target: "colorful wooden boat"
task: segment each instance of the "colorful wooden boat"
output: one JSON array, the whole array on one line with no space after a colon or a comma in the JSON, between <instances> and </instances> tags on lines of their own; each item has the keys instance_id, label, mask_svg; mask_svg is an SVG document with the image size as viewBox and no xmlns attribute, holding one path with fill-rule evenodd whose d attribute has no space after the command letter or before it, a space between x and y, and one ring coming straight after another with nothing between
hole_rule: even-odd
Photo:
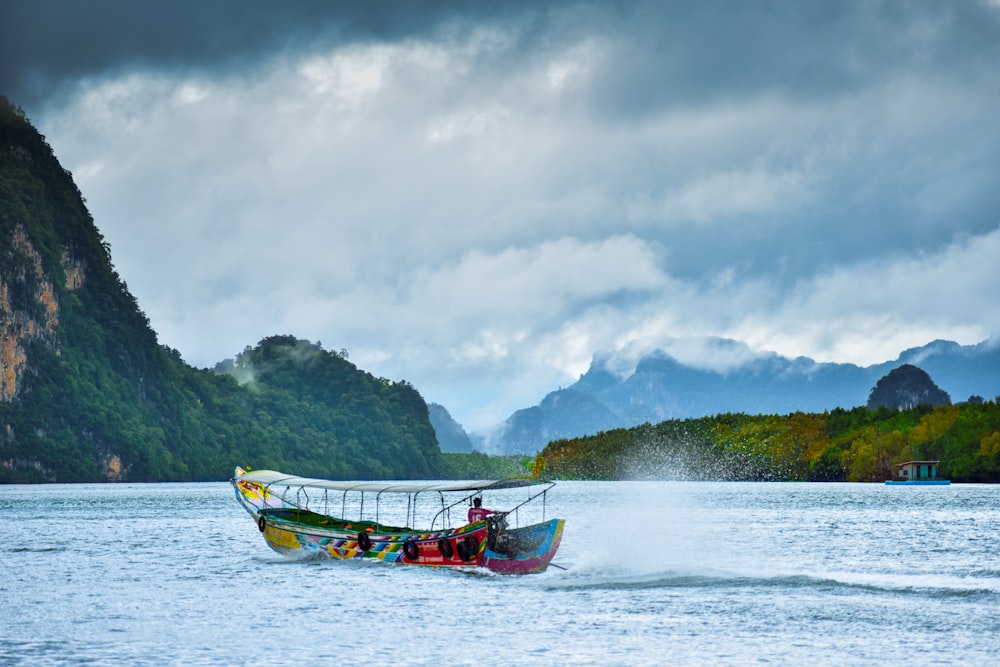
<instances>
[{"instance_id":1,"label":"colorful wooden boat","mask_svg":"<svg viewBox=\"0 0 1000 667\"><path fill-rule=\"evenodd\" d=\"M544 519L546 494L555 483L536 479L477 480L435 483L389 482L344 482L294 476L274 471L247 471L237 466L232 482L238 501L254 519L267 544L278 553L293 556L319 556L337 559L372 558L391 563L451 568L483 568L501 574L522 574L543 571L550 565L562 538L564 519ZM492 513L480 520L467 522L466 509L477 496L528 488L527 499L517 498L511 509ZM540 499L542 521L520 526L521 515L529 516L528 505ZM402 527L381 521L386 513L405 517ZM429 517L426 528L411 528ZM460 523L453 525L452 514L458 514Z\"/></svg>"}]
</instances>

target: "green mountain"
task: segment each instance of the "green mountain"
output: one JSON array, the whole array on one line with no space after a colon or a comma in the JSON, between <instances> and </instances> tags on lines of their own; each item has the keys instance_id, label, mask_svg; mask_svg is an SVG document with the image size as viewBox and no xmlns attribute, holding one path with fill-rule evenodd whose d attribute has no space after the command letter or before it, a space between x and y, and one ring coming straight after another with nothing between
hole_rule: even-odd
<instances>
[{"instance_id":1,"label":"green mountain","mask_svg":"<svg viewBox=\"0 0 1000 667\"><path fill-rule=\"evenodd\" d=\"M425 402L411 385L376 378L358 369L343 356L288 336L268 338L228 363L228 372L194 369L183 362L178 352L158 343L157 336L112 263L109 246L101 236L70 173L62 168L45 140L18 109L0 97L0 482L38 482L216 480L228 478L235 464L286 469L297 474L344 478L424 478L437 476L443 465Z\"/></svg>"}]
</instances>

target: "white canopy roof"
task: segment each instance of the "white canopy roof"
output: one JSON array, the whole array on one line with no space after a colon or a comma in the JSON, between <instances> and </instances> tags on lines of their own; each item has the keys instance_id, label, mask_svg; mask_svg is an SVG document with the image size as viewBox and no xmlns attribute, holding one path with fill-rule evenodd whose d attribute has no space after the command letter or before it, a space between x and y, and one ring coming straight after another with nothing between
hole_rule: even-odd
<instances>
[{"instance_id":1,"label":"white canopy roof","mask_svg":"<svg viewBox=\"0 0 1000 667\"><path fill-rule=\"evenodd\" d=\"M374 482L352 481L335 481L295 476L271 470L249 471L237 477L237 480L252 482L266 486L286 486L341 491L388 493L455 492L473 492L490 489L499 489L523 487L551 483L547 480L521 478L448 481L437 483L421 483L409 481L392 481Z\"/></svg>"}]
</instances>

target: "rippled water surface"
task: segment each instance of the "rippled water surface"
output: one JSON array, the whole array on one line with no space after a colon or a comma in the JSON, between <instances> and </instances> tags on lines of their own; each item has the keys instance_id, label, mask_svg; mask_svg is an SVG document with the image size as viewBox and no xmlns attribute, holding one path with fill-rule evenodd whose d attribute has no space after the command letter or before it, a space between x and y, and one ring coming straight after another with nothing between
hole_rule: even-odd
<instances>
[{"instance_id":1,"label":"rippled water surface","mask_svg":"<svg viewBox=\"0 0 1000 667\"><path fill-rule=\"evenodd\" d=\"M611 483L562 483L548 494L548 512L568 519L557 568L525 577L475 575L357 561L289 561L270 551L227 484L0 486L0 665L102 664L157 665L249 664L466 665L824 664L995 664L1000 652L1000 487L969 485L916 488L845 484Z\"/></svg>"}]
</instances>

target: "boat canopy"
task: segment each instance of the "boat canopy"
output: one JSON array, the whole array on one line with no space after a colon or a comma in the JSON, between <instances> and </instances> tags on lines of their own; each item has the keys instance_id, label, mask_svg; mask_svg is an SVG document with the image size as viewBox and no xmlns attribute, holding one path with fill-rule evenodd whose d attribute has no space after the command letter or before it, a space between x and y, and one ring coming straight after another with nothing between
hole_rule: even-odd
<instances>
[{"instance_id":1,"label":"boat canopy","mask_svg":"<svg viewBox=\"0 0 1000 667\"><path fill-rule=\"evenodd\" d=\"M362 492L414 494L428 492L473 492L487 490L525 487L552 483L548 480L524 478L449 481L437 483L421 483L409 481L364 482L356 481L336 481L295 476L271 470L249 471L237 477L237 481L244 481L256 483L266 487L279 486L318 489L347 492Z\"/></svg>"}]
</instances>

